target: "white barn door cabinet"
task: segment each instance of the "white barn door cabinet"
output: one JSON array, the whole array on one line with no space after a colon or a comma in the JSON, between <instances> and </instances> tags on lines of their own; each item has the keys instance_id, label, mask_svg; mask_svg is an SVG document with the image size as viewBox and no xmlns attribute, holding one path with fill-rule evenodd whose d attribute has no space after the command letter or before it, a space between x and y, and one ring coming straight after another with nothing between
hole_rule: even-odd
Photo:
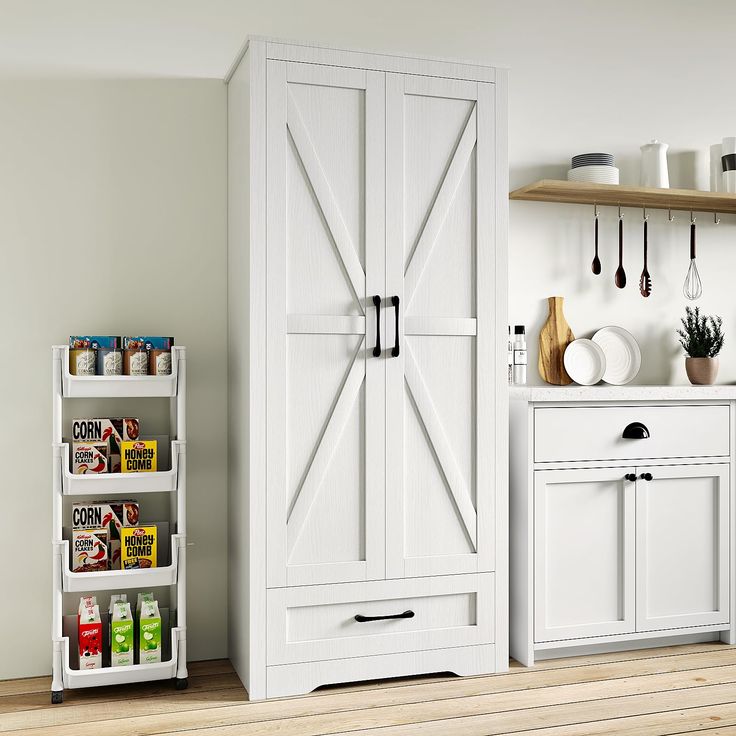
<instances>
[{"instance_id":1,"label":"white barn door cabinet","mask_svg":"<svg viewBox=\"0 0 736 736\"><path fill-rule=\"evenodd\" d=\"M507 404L505 380L506 285L506 96L504 72L477 65L343 51L252 39L229 79L229 118L230 524L230 657L253 699L305 692L325 683L444 671L473 675L507 668Z\"/></svg>"}]
</instances>

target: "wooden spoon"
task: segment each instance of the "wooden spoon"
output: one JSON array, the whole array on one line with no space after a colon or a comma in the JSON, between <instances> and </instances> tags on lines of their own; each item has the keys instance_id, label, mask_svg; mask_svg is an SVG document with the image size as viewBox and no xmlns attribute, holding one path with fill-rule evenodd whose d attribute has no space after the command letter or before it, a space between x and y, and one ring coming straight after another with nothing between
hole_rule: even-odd
<instances>
[{"instance_id":1,"label":"wooden spoon","mask_svg":"<svg viewBox=\"0 0 736 736\"><path fill-rule=\"evenodd\" d=\"M619 216L619 264L615 274L615 285L622 290L626 285L626 274L623 265L623 218Z\"/></svg>"}]
</instances>

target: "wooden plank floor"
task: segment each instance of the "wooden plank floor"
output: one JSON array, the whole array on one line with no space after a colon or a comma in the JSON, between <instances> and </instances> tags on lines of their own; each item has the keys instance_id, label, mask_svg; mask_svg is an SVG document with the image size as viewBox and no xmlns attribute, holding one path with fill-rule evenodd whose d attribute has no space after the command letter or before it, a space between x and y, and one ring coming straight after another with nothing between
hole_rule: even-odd
<instances>
[{"instance_id":1,"label":"wooden plank floor","mask_svg":"<svg viewBox=\"0 0 736 736\"><path fill-rule=\"evenodd\" d=\"M529 669L513 664L509 674L469 678L441 677L414 678L325 688L303 697L251 703L227 660L191 664L188 691L176 692L170 682L66 691L63 705L50 705L48 677L0 682L0 732L16 735L75 736L88 733L133 736L186 733L191 736L318 736L325 734L360 736L485 736L520 733L530 736L588 736L618 734L641 736L696 733L706 736L736 736L736 648L714 643L553 660Z\"/></svg>"}]
</instances>

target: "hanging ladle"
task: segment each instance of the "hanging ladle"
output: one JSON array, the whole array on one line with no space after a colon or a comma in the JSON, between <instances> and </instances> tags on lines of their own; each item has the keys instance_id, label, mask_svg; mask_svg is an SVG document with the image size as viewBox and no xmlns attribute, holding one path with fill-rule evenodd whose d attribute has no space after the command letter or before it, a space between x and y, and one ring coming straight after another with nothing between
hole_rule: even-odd
<instances>
[{"instance_id":1,"label":"hanging ladle","mask_svg":"<svg viewBox=\"0 0 736 736\"><path fill-rule=\"evenodd\" d=\"M594 258L592 262L591 267L593 274L598 275L601 273L601 264L598 253L599 237L599 222L597 205L594 205L594 230L595 252Z\"/></svg>"},{"instance_id":2,"label":"hanging ladle","mask_svg":"<svg viewBox=\"0 0 736 736\"><path fill-rule=\"evenodd\" d=\"M696 233L695 218L691 211L690 240L690 262L683 288L683 293L686 298L690 300L697 300L702 294L702 284L696 264Z\"/></svg>"},{"instance_id":3,"label":"hanging ladle","mask_svg":"<svg viewBox=\"0 0 736 736\"><path fill-rule=\"evenodd\" d=\"M619 264L615 274L615 286L622 290L626 285L626 276L623 264L623 215L619 205L619 220L618 224L619 238Z\"/></svg>"}]
</instances>

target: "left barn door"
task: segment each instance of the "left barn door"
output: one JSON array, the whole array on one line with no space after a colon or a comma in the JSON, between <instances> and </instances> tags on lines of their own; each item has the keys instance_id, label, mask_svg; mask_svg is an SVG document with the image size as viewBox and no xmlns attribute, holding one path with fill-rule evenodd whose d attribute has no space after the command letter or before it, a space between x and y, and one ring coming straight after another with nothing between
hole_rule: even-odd
<instances>
[{"instance_id":1,"label":"left barn door","mask_svg":"<svg viewBox=\"0 0 736 736\"><path fill-rule=\"evenodd\" d=\"M380 72L269 60L267 70L267 335L267 563L269 587L371 580L385 578L385 360L374 356L378 333L385 336L383 307L378 317L372 296L385 293L385 75Z\"/></svg>"}]
</instances>

